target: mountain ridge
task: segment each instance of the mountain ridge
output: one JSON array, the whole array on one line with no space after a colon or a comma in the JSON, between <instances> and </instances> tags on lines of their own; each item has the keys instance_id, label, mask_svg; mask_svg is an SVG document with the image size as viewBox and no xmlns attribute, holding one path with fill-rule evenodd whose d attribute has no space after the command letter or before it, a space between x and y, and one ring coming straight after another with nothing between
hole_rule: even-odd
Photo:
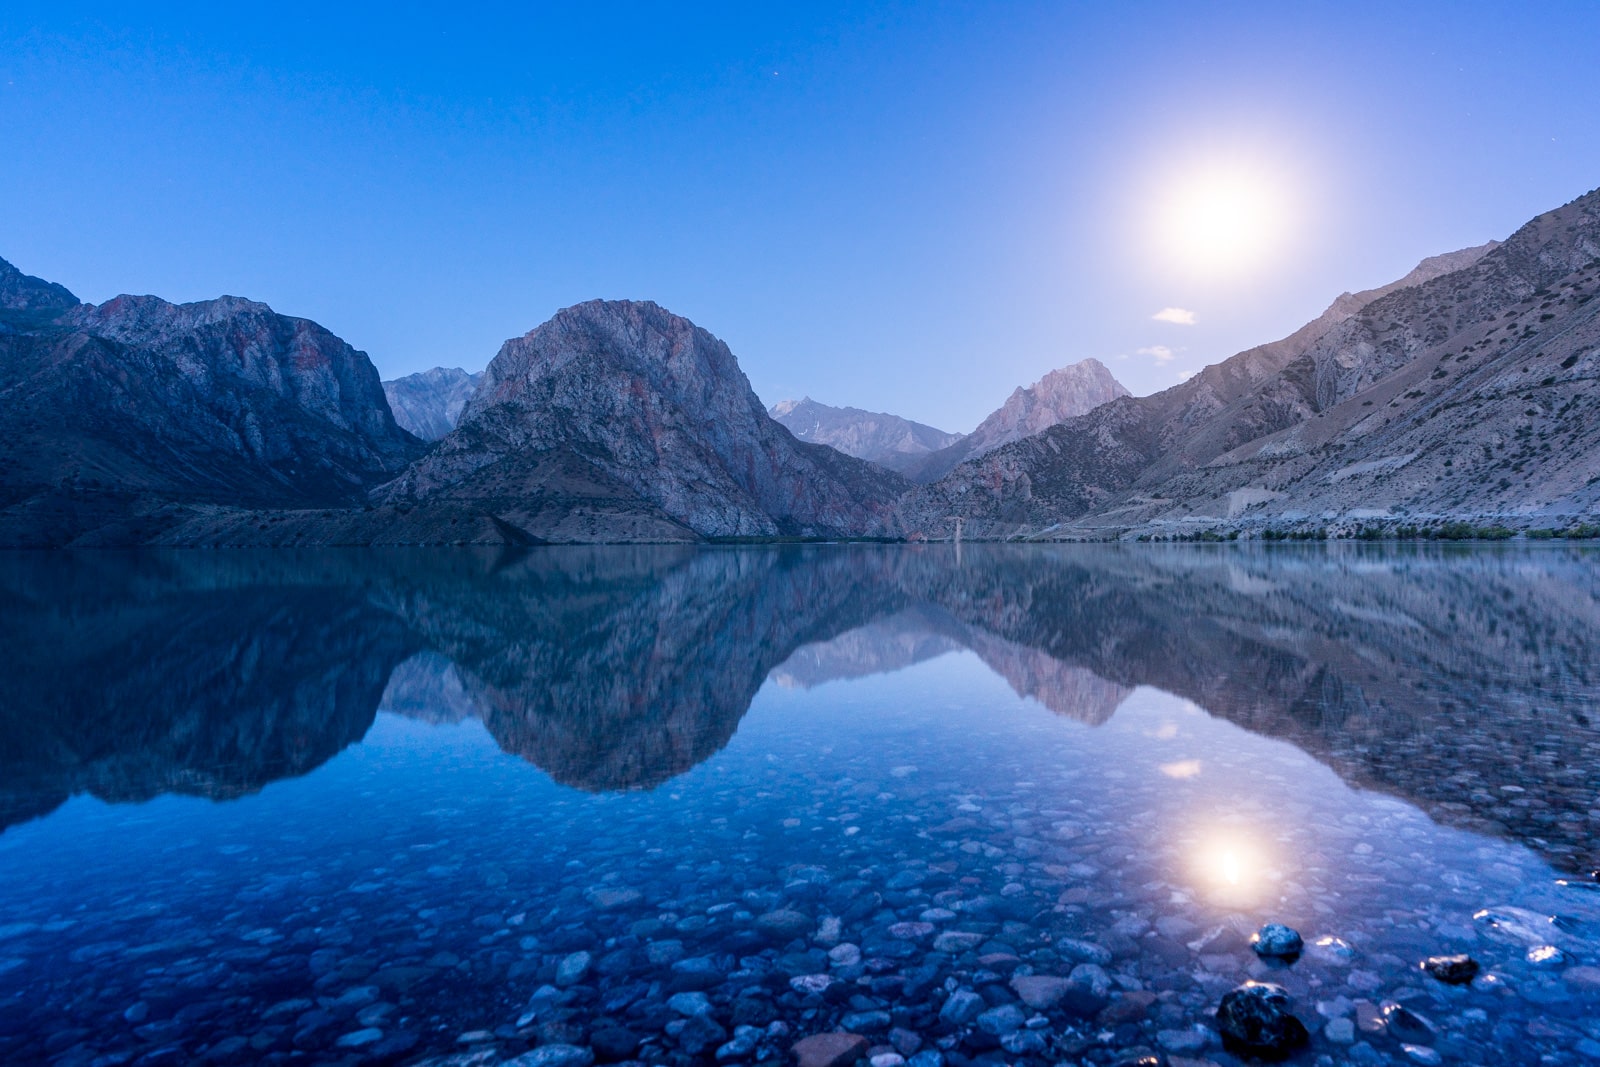
<instances>
[{"instance_id":1,"label":"mountain ridge","mask_svg":"<svg viewBox=\"0 0 1600 1067\"><path fill-rule=\"evenodd\" d=\"M1131 394L1098 359L1088 358L1050 371L1028 387L1016 387L1006 401L979 424L972 433L923 459L908 469L907 473L914 481L925 483L936 481L960 464L1004 445L1039 432L1066 419L1085 414L1106 403Z\"/></svg>"},{"instance_id":2,"label":"mountain ridge","mask_svg":"<svg viewBox=\"0 0 1600 1067\"><path fill-rule=\"evenodd\" d=\"M905 474L924 457L956 442L963 436L895 415L852 407L837 407L820 403L807 396L801 400L784 400L768 409L768 414L802 441L830 446L840 451Z\"/></svg>"}]
</instances>

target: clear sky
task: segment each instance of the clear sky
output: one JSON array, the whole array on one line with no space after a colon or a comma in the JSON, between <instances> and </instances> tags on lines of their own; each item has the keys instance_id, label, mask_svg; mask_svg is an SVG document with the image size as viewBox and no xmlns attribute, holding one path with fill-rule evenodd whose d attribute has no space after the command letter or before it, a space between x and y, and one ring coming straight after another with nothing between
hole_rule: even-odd
<instances>
[{"instance_id":1,"label":"clear sky","mask_svg":"<svg viewBox=\"0 0 1600 1067\"><path fill-rule=\"evenodd\" d=\"M0 8L0 255L95 302L126 291L191 301L230 292L318 320L370 354L386 378L439 364L481 369L505 338L528 331L560 307L593 297L653 299L727 340L765 402L806 395L968 430L1015 387L1077 358L1100 357L1137 394L1166 388L1201 366L1296 329L1342 292L1392 281L1423 256L1505 236L1528 218L1600 185L1600 3L977 3L521 5L82 5L11 0Z\"/></svg>"}]
</instances>

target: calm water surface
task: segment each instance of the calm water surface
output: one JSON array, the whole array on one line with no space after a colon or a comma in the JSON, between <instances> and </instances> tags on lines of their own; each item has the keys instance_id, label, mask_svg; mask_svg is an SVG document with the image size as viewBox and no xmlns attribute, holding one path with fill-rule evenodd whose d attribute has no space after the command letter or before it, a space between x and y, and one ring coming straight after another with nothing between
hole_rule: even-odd
<instances>
[{"instance_id":1,"label":"calm water surface","mask_svg":"<svg viewBox=\"0 0 1600 1067\"><path fill-rule=\"evenodd\" d=\"M0 1061L8 1064L389 1063L787 1062L798 1038L845 1029L917 1067L987 1063L1113 1063L1141 1049L1174 1065L1243 1062L1221 1047L1214 1014L1222 995L1249 978L1282 984L1312 1036L1296 1063L1600 1063L1600 703L1600 558L1578 548L1164 547L820 547L736 549L549 549L524 552L0 555ZM1257 959L1248 936L1269 920L1298 928L1308 950L1289 965ZM1418 968L1424 956L1465 952L1483 968L1470 986L1446 986ZM1018 999L1034 976L1070 978L1044 1009Z\"/></svg>"}]
</instances>

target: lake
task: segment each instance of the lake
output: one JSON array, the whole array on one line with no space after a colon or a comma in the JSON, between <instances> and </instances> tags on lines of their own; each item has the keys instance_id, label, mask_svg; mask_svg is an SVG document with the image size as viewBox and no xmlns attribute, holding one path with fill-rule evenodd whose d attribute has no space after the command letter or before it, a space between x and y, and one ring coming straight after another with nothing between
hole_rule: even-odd
<instances>
[{"instance_id":1,"label":"lake","mask_svg":"<svg viewBox=\"0 0 1600 1067\"><path fill-rule=\"evenodd\" d=\"M1219 1033L1222 998L1247 981L1279 985L1307 1041L1287 1054L1305 1064L1586 1064L1600 1060L1600 554L1576 546L982 546L547 547L525 551L0 553L0 1061L9 1064L521 1064L554 1067L620 1062L964 1067L971 1063L1239 1065L1249 1050ZM1267 922L1299 931L1299 955L1260 957L1250 939ZM1459 953L1479 969L1441 981L1421 961Z\"/></svg>"}]
</instances>

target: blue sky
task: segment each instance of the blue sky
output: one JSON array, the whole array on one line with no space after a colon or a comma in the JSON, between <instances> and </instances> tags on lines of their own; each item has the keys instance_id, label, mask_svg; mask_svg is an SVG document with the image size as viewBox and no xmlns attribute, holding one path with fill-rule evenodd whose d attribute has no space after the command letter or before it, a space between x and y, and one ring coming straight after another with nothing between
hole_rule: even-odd
<instances>
[{"instance_id":1,"label":"blue sky","mask_svg":"<svg viewBox=\"0 0 1600 1067\"><path fill-rule=\"evenodd\" d=\"M190 300L235 293L320 321L371 355L386 378L439 364L481 369L505 338L528 331L560 307L593 297L653 299L725 338L767 403L798 395L891 411L966 431L1016 387L1076 358L1099 357L1137 394L1168 387L1201 366L1292 331L1339 294L1397 278L1423 256L1504 236L1528 218L1600 185L1600 4L1561 4L688 4L448 6L80 5L12 0L0 15L0 255L95 302L126 291ZM1261 224L1271 247L1245 266L1176 260L1161 223L1175 196L1219 161L1261 182L1279 208ZM1167 307L1193 313L1193 325L1151 318Z\"/></svg>"}]
</instances>

